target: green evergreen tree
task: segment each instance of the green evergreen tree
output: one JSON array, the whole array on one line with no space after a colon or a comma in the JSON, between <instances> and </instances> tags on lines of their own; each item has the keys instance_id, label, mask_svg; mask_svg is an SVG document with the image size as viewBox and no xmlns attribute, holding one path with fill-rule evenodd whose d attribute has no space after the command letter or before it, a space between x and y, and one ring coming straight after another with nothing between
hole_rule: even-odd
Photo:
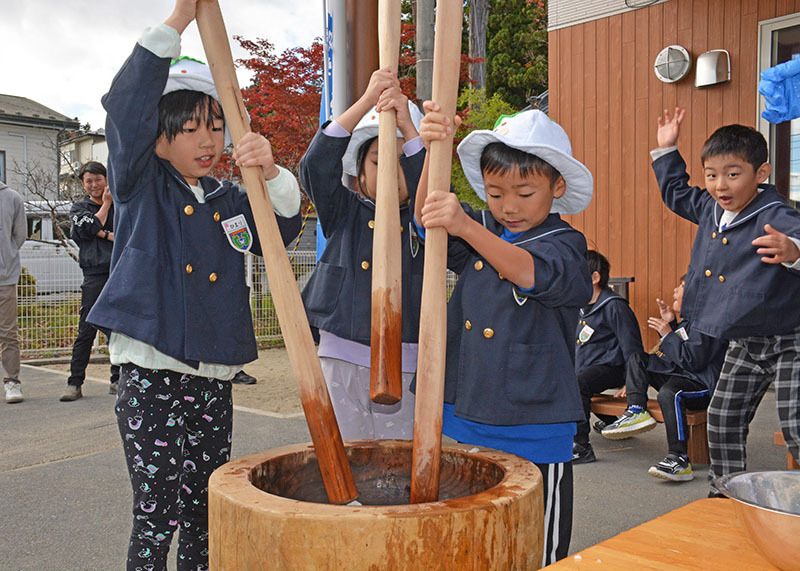
<instances>
[{"instance_id":1,"label":"green evergreen tree","mask_svg":"<svg viewBox=\"0 0 800 571\"><path fill-rule=\"evenodd\" d=\"M528 98L547 90L548 74L547 47L547 9L545 0L491 0L487 31L487 89L490 94L499 94L503 100L520 109L528 105Z\"/></svg>"}]
</instances>

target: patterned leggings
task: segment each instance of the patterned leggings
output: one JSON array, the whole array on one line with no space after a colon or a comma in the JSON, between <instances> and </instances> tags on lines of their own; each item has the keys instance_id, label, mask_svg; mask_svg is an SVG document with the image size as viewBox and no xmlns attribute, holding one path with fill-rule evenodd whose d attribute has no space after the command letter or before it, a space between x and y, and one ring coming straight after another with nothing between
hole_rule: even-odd
<instances>
[{"instance_id":1,"label":"patterned leggings","mask_svg":"<svg viewBox=\"0 0 800 571\"><path fill-rule=\"evenodd\" d=\"M167 555L173 534L180 528L177 562L178 570L204 570L208 568L208 480L212 471L229 460L232 425L231 383L204 377L182 374L167 370L153 370L126 364L121 366L120 383L115 409L133 491L133 524L127 558L127 571L156 571L166 569Z\"/></svg>"},{"instance_id":2,"label":"patterned leggings","mask_svg":"<svg viewBox=\"0 0 800 571\"><path fill-rule=\"evenodd\" d=\"M778 414L782 431L789 451L796 460L800 449L800 327L791 334L775 336L744 338L730 341L720 377L708 410L708 430L710 463L709 476L712 493L718 493L712 481L717 477L746 469L746 442L750 423L769 385L774 381Z\"/></svg>"}]
</instances>

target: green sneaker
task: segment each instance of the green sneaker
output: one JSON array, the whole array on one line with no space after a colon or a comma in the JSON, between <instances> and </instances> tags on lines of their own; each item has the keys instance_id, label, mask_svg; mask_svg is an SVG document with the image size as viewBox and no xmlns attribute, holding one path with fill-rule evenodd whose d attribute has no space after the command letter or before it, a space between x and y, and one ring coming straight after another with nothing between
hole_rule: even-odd
<instances>
[{"instance_id":1,"label":"green sneaker","mask_svg":"<svg viewBox=\"0 0 800 571\"><path fill-rule=\"evenodd\" d=\"M641 407L633 405L628 407L621 417L604 428L601 433L603 437L614 440L625 439L651 430L656 426L656 421L652 417L649 412Z\"/></svg>"},{"instance_id":2,"label":"green sneaker","mask_svg":"<svg viewBox=\"0 0 800 571\"><path fill-rule=\"evenodd\" d=\"M654 477L666 480L679 482L693 480L693 475L692 466L688 458L684 456L677 456L673 454L668 454L663 460L649 468L648 473Z\"/></svg>"}]
</instances>

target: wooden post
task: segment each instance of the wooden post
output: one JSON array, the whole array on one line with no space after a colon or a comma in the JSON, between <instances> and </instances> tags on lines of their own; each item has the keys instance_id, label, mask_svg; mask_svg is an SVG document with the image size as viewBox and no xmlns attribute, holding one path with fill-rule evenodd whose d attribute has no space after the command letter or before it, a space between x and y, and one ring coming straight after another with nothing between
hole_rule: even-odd
<instances>
[{"instance_id":1,"label":"wooden post","mask_svg":"<svg viewBox=\"0 0 800 571\"><path fill-rule=\"evenodd\" d=\"M300 397L314 446L329 502L338 504L347 503L357 497L357 492L345 451L299 292L280 234L267 190L262 167L245 167L241 172L255 219L271 290L291 365L296 377ZM196 19L204 48L220 99L227 124L235 144L251 130L236 77L226 29L217 0L199 0L197 4Z\"/></svg>"},{"instance_id":2,"label":"wooden post","mask_svg":"<svg viewBox=\"0 0 800 571\"><path fill-rule=\"evenodd\" d=\"M424 272L421 307L412 470L411 503L436 501L438 494L441 447L441 434L445 363L446 331L446 279L447 231L439 227L426 230ZM462 0L438 0L436 17L433 71L433 99L440 107L442 113L452 118L455 114L459 75L462 17ZM430 144L428 191L449 189L452 153L453 133L445 139Z\"/></svg>"},{"instance_id":3,"label":"wooden post","mask_svg":"<svg viewBox=\"0 0 800 571\"><path fill-rule=\"evenodd\" d=\"M377 182L372 273L370 399L376 403L390 405L399 401L402 393L402 379L401 364L402 344L401 225L399 212L396 113L394 109L380 112L379 121ZM380 68L391 67L396 70L398 66L400 33L400 0L379 0L379 42Z\"/></svg>"}]
</instances>

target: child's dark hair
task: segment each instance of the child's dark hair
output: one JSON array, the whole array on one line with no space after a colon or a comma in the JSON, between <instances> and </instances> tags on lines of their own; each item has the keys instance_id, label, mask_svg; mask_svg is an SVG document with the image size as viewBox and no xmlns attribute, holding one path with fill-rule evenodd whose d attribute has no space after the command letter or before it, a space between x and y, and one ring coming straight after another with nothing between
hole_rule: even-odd
<instances>
[{"instance_id":1,"label":"child's dark hair","mask_svg":"<svg viewBox=\"0 0 800 571\"><path fill-rule=\"evenodd\" d=\"M77 177L82 181L86 173L100 175L107 178L107 172L106 168L102 163L95 161L89 161L82 165L77 173Z\"/></svg>"},{"instance_id":2,"label":"child's dark hair","mask_svg":"<svg viewBox=\"0 0 800 571\"><path fill-rule=\"evenodd\" d=\"M768 161L768 151L766 141L761 133L753 128L737 124L722 126L714 132L706 141L701 152L701 161L703 165L708 158L726 155L732 155L743 159L752 165L755 172L763 164Z\"/></svg>"},{"instance_id":3,"label":"child's dark hair","mask_svg":"<svg viewBox=\"0 0 800 571\"><path fill-rule=\"evenodd\" d=\"M183 132L184 124L188 121L193 120L200 124L204 123L209 128L213 126L213 120L225 121L220 104L211 96L202 92L190 90L178 90L166 94L161 97L158 107L159 120L157 138L164 135L169 143L178 135Z\"/></svg>"},{"instance_id":4,"label":"child's dark hair","mask_svg":"<svg viewBox=\"0 0 800 571\"><path fill-rule=\"evenodd\" d=\"M499 142L489 143L483 150L480 159L480 168L482 173L503 175L516 167L522 177L527 177L533 174L540 174L549 178L551 187L556 183L562 174L550 164L537 156L508 146Z\"/></svg>"},{"instance_id":5,"label":"child's dark hair","mask_svg":"<svg viewBox=\"0 0 800 571\"><path fill-rule=\"evenodd\" d=\"M378 138L377 136L366 140L358 149L356 156L357 184L361 193L364 194L362 187L362 177L364 173L364 166L368 152L372 144Z\"/></svg>"},{"instance_id":6,"label":"child's dark hair","mask_svg":"<svg viewBox=\"0 0 800 571\"><path fill-rule=\"evenodd\" d=\"M606 257L594 250L588 250L587 256L590 272L591 273L598 272L600 279L598 286L602 289L607 287L610 275L610 264Z\"/></svg>"}]
</instances>

